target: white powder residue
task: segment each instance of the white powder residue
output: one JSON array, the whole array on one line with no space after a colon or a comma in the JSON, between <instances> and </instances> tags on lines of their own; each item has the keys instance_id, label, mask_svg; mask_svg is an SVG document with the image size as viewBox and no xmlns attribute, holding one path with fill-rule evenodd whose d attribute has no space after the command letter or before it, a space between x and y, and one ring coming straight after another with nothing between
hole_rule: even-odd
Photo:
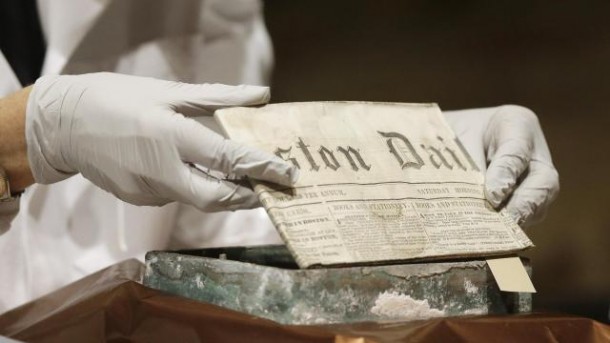
<instances>
[{"instance_id":1,"label":"white powder residue","mask_svg":"<svg viewBox=\"0 0 610 343\"><path fill-rule=\"evenodd\" d=\"M198 289L203 289L205 285L204 280L203 282L202 277L201 275L197 275L195 279L196 284Z\"/></svg>"},{"instance_id":2,"label":"white powder residue","mask_svg":"<svg viewBox=\"0 0 610 343\"><path fill-rule=\"evenodd\" d=\"M479 288L473 284L471 280L467 279L465 279L464 282L464 288L468 294L474 294L478 292L479 290Z\"/></svg>"},{"instance_id":3,"label":"white powder residue","mask_svg":"<svg viewBox=\"0 0 610 343\"><path fill-rule=\"evenodd\" d=\"M488 309L486 308L472 308L474 309L469 309L464 311L463 314L466 315L484 315L488 314Z\"/></svg>"},{"instance_id":4,"label":"white powder residue","mask_svg":"<svg viewBox=\"0 0 610 343\"><path fill-rule=\"evenodd\" d=\"M394 319L408 319L406 320L423 319L446 316L443 310L434 309L429 306L427 299L421 300L414 299L407 295L394 292L382 292L377 298L374 305L371 309L371 314Z\"/></svg>"}]
</instances>

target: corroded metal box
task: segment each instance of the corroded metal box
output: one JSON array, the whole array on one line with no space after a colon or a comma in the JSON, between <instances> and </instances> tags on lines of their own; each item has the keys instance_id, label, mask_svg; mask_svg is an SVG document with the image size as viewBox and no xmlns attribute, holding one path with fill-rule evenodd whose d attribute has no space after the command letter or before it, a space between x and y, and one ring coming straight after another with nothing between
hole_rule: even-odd
<instances>
[{"instance_id":1,"label":"corroded metal box","mask_svg":"<svg viewBox=\"0 0 610 343\"><path fill-rule=\"evenodd\" d=\"M287 324L349 323L367 321L400 321L466 315L518 313L529 312L531 308L531 294L501 292L484 260L457 261L314 269L299 269L289 251L283 246L268 246L223 248L168 252L154 251L147 254L144 284L149 287ZM526 268L530 270L525 260Z\"/></svg>"}]
</instances>

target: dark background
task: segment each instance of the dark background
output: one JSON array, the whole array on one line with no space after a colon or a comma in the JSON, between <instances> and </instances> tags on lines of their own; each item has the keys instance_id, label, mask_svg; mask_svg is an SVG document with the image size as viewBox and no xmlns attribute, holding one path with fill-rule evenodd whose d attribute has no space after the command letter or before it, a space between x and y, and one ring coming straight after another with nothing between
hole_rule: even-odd
<instances>
[{"instance_id":1,"label":"dark background","mask_svg":"<svg viewBox=\"0 0 610 343\"><path fill-rule=\"evenodd\" d=\"M535 285L539 292L534 298L535 309L569 312L607 321L610 301L610 194L608 147L610 121L608 111L610 94L610 1L458 1L268 0L265 4L265 15L276 51L276 68L272 84L273 102L328 100L358 100L408 102L436 102L445 110L513 104L527 106L538 114L560 175L562 190L546 220L527 232L537 247L526 254L533 259Z\"/></svg>"}]
</instances>

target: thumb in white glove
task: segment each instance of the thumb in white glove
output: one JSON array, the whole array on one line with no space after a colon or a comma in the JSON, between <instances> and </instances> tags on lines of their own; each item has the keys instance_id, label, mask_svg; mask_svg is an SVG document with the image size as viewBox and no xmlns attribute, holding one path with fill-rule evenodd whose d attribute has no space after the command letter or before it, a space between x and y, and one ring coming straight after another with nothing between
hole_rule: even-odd
<instances>
[{"instance_id":1,"label":"thumb in white glove","mask_svg":"<svg viewBox=\"0 0 610 343\"><path fill-rule=\"evenodd\" d=\"M520 106L507 105L495 108L487 108L444 112L445 117L460 140L482 171L485 171L485 193L489 202L498 209L505 207L510 215L522 226L527 227L542 219L548 208L559 192L559 180L557 171L552 162L550 153L537 117L531 110Z\"/></svg>"},{"instance_id":2,"label":"thumb in white glove","mask_svg":"<svg viewBox=\"0 0 610 343\"><path fill-rule=\"evenodd\" d=\"M186 203L206 211L258 207L258 201L252 190L235 183L215 178L201 172L193 163L223 173L249 177L291 186L298 177L297 169L274 155L227 140L185 115L211 115L215 109L230 106L258 105L268 102L270 92L266 87L207 84L195 85L108 73L96 73L74 76L44 76L37 81L29 98L26 116L26 133L29 162L36 182L45 184L59 181L79 172L93 183L123 200L138 205L162 205L174 201Z\"/></svg>"}]
</instances>

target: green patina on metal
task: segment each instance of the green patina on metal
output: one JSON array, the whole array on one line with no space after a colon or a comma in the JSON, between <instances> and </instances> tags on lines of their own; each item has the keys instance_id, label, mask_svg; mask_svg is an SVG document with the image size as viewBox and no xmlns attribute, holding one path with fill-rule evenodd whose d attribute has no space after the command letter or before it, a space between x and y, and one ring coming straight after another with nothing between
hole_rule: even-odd
<instances>
[{"instance_id":1,"label":"green patina on metal","mask_svg":"<svg viewBox=\"0 0 610 343\"><path fill-rule=\"evenodd\" d=\"M529 312L531 308L531 294L500 292L485 261L480 260L312 269L299 269L289 251L283 246L260 246L195 250L174 252L149 252L146 257L145 285L171 293L273 320L285 324L347 323L369 321L399 321L465 315L513 313Z\"/></svg>"}]
</instances>

